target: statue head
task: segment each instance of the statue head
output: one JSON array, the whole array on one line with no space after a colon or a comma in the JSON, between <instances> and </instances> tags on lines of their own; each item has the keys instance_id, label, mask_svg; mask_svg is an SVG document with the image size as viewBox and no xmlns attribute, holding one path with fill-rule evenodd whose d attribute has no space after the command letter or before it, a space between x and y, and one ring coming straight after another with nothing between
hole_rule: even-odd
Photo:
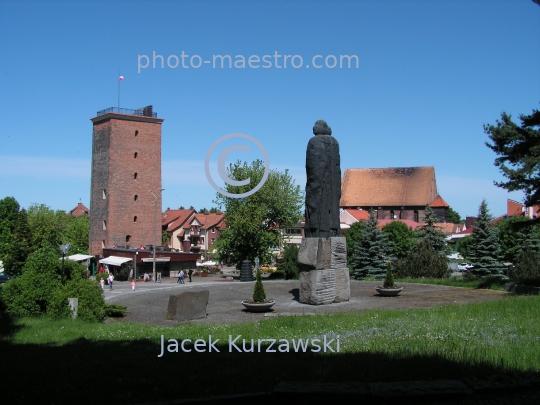
<instances>
[{"instance_id":1,"label":"statue head","mask_svg":"<svg viewBox=\"0 0 540 405\"><path fill-rule=\"evenodd\" d=\"M333 134L331 129L324 120L317 120L313 128L313 134L316 135L329 135Z\"/></svg>"}]
</instances>

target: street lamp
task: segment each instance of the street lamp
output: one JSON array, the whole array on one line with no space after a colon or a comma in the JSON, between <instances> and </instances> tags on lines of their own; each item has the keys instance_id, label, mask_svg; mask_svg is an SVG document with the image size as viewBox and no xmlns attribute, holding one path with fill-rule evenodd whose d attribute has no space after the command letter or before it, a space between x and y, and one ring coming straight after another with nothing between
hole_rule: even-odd
<instances>
[{"instance_id":1,"label":"street lamp","mask_svg":"<svg viewBox=\"0 0 540 405\"><path fill-rule=\"evenodd\" d=\"M69 251L71 247L71 244L69 243L65 244L60 246L60 247L62 254L62 284L64 284L64 277L65 279L64 270L64 258L65 256Z\"/></svg>"},{"instance_id":2,"label":"street lamp","mask_svg":"<svg viewBox=\"0 0 540 405\"><path fill-rule=\"evenodd\" d=\"M150 190L148 191L153 195L154 199L154 234L153 255L153 277L155 283L156 281L156 250L157 226L156 228L157 220L157 196ZM160 189L160 192L164 191L166 189Z\"/></svg>"}]
</instances>

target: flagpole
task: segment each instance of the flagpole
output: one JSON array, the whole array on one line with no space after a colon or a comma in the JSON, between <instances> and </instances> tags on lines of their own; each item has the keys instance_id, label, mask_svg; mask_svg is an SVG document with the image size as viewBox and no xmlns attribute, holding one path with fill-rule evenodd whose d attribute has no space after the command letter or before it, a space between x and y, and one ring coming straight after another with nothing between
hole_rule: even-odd
<instances>
[{"instance_id":1,"label":"flagpole","mask_svg":"<svg viewBox=\"0 0 540 405\"><path fill-rule=\"evenodd\" d=\"M121 75L120 77L120 73L119 71L118 80L118 113L120 113L119 108L120 110L120 83L121 81L120 79Z\"/></svg>"}]
</instances>

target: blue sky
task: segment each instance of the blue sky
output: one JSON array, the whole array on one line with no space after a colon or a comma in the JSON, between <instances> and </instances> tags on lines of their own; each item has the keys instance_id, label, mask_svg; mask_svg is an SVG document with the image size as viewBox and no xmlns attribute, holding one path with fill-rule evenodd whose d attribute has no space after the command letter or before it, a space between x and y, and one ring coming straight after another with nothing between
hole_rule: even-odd
<instances>
[{"instance_id":1,"label":"blue sky","mask_svg":"<svg viewBox=\"0 0 540 405\"><path fill-rule=\"evenodd\" d=\"M305 184L304 163L306 146L315 120L326 119L341 146L341 168L435 166L439 192L447 202L463 216L476 214L482 198L486 198L493 214L500 215L506 211L506 197L522 201L522 193L508 193L492 184L502 178L494 164L495 154L483 144L488 140L482 125L495 122L504 110L516 118L540 107L540 7L529 0L383 1L282 1L266 2L238 1L14 2L0 0L0 198L13 195L23 207L41 202L55 209L70 210L80 201L89 206L92 118L98 110L117 105L118 73L126 77L121 84L121 108L137 108L151 104L164 121L162 131L163 208L184 206L211 207L215 192L204 175L204 159L209 148L218 138L231 133L246 133L258 139L267 150L272 168L289 169L302 188ZM270 68L212 68L210 63L195 67L199 59L212 61L212 55L272 56L276 54L301 56L302 67L283 66L283 56ZM324 67L326 56L357 55L359 68ZM260 153L233 152L229 160L254 160ZM164 67L152 67L152 52L164 56ZM167 57L172 66L184 51L186 68L167 66ZM139 55L149 56L149 67L138 68ZM315 61L324 66L316 70L311 63L314 55L323 55ZM217 153L212 158L214 173Z\"/></svg>"}]
</instances>

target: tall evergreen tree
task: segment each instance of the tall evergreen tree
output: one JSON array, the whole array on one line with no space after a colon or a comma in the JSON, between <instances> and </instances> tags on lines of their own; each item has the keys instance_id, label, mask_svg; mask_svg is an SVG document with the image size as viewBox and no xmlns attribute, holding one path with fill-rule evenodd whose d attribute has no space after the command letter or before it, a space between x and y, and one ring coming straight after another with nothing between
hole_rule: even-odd
<instances>
[{"instance_id":1,"label":"tall evergreen tree","mask_svg":"<svg viewBox=\"0 0 540 405\"><path fill-rule=\"evenodd\" d=\"M417 233L418 241L424 241L428 242L431 247L437 252L442 253L446 253L448 249L446 241L446 235L441 231L437 225L438 220L434 214L433 210L427 205L425 211L425 216L422 220L426 223Z\"/></svg>"},{"instance_id":2,"label":"tall evergreen tree","mask_svg":"<svg viewBox=\"0 0 540 405\"><path fill-rule=\"evenodd\" d=\"M496 229L490 226L491 217L487 204L484 198L479 208L478 217L476 226L473 230L471 238L470 254L470 258L474 267L469 271L472 275L478 278L493 277L503 277L503 273L504 265L500 262L501 258L501 251L498 237Z\"/></svg>"},{"instance_id":3,"label":"tall evergreen tree","mask_svg":"<svg viewBox=\"0 0 540 405\"><path fill-rule=\"evenodd\" d=\"M352 224L344 233L346 240L347 258L347 262L350 269L353 270L352 264L354 260L355 254L355 247L362 236L366 228L367 221L362 220Z\"/></svg>"},{"instance_id":4,"label":"tall evergreen tree","mask_svg":"<svg viewBox=\"0 0 540 405\"><path fill-rule=\"evenodd\" d=\"M355 279L364 279L367 275L374 276L378 279L383 279L386 273L387 263L392 257L392 249L384 233L378 229L378 222L374 212L370 210L370 218L367 222L365 230L356 245L352 263Z\"/></svg>"}]
</instances>

